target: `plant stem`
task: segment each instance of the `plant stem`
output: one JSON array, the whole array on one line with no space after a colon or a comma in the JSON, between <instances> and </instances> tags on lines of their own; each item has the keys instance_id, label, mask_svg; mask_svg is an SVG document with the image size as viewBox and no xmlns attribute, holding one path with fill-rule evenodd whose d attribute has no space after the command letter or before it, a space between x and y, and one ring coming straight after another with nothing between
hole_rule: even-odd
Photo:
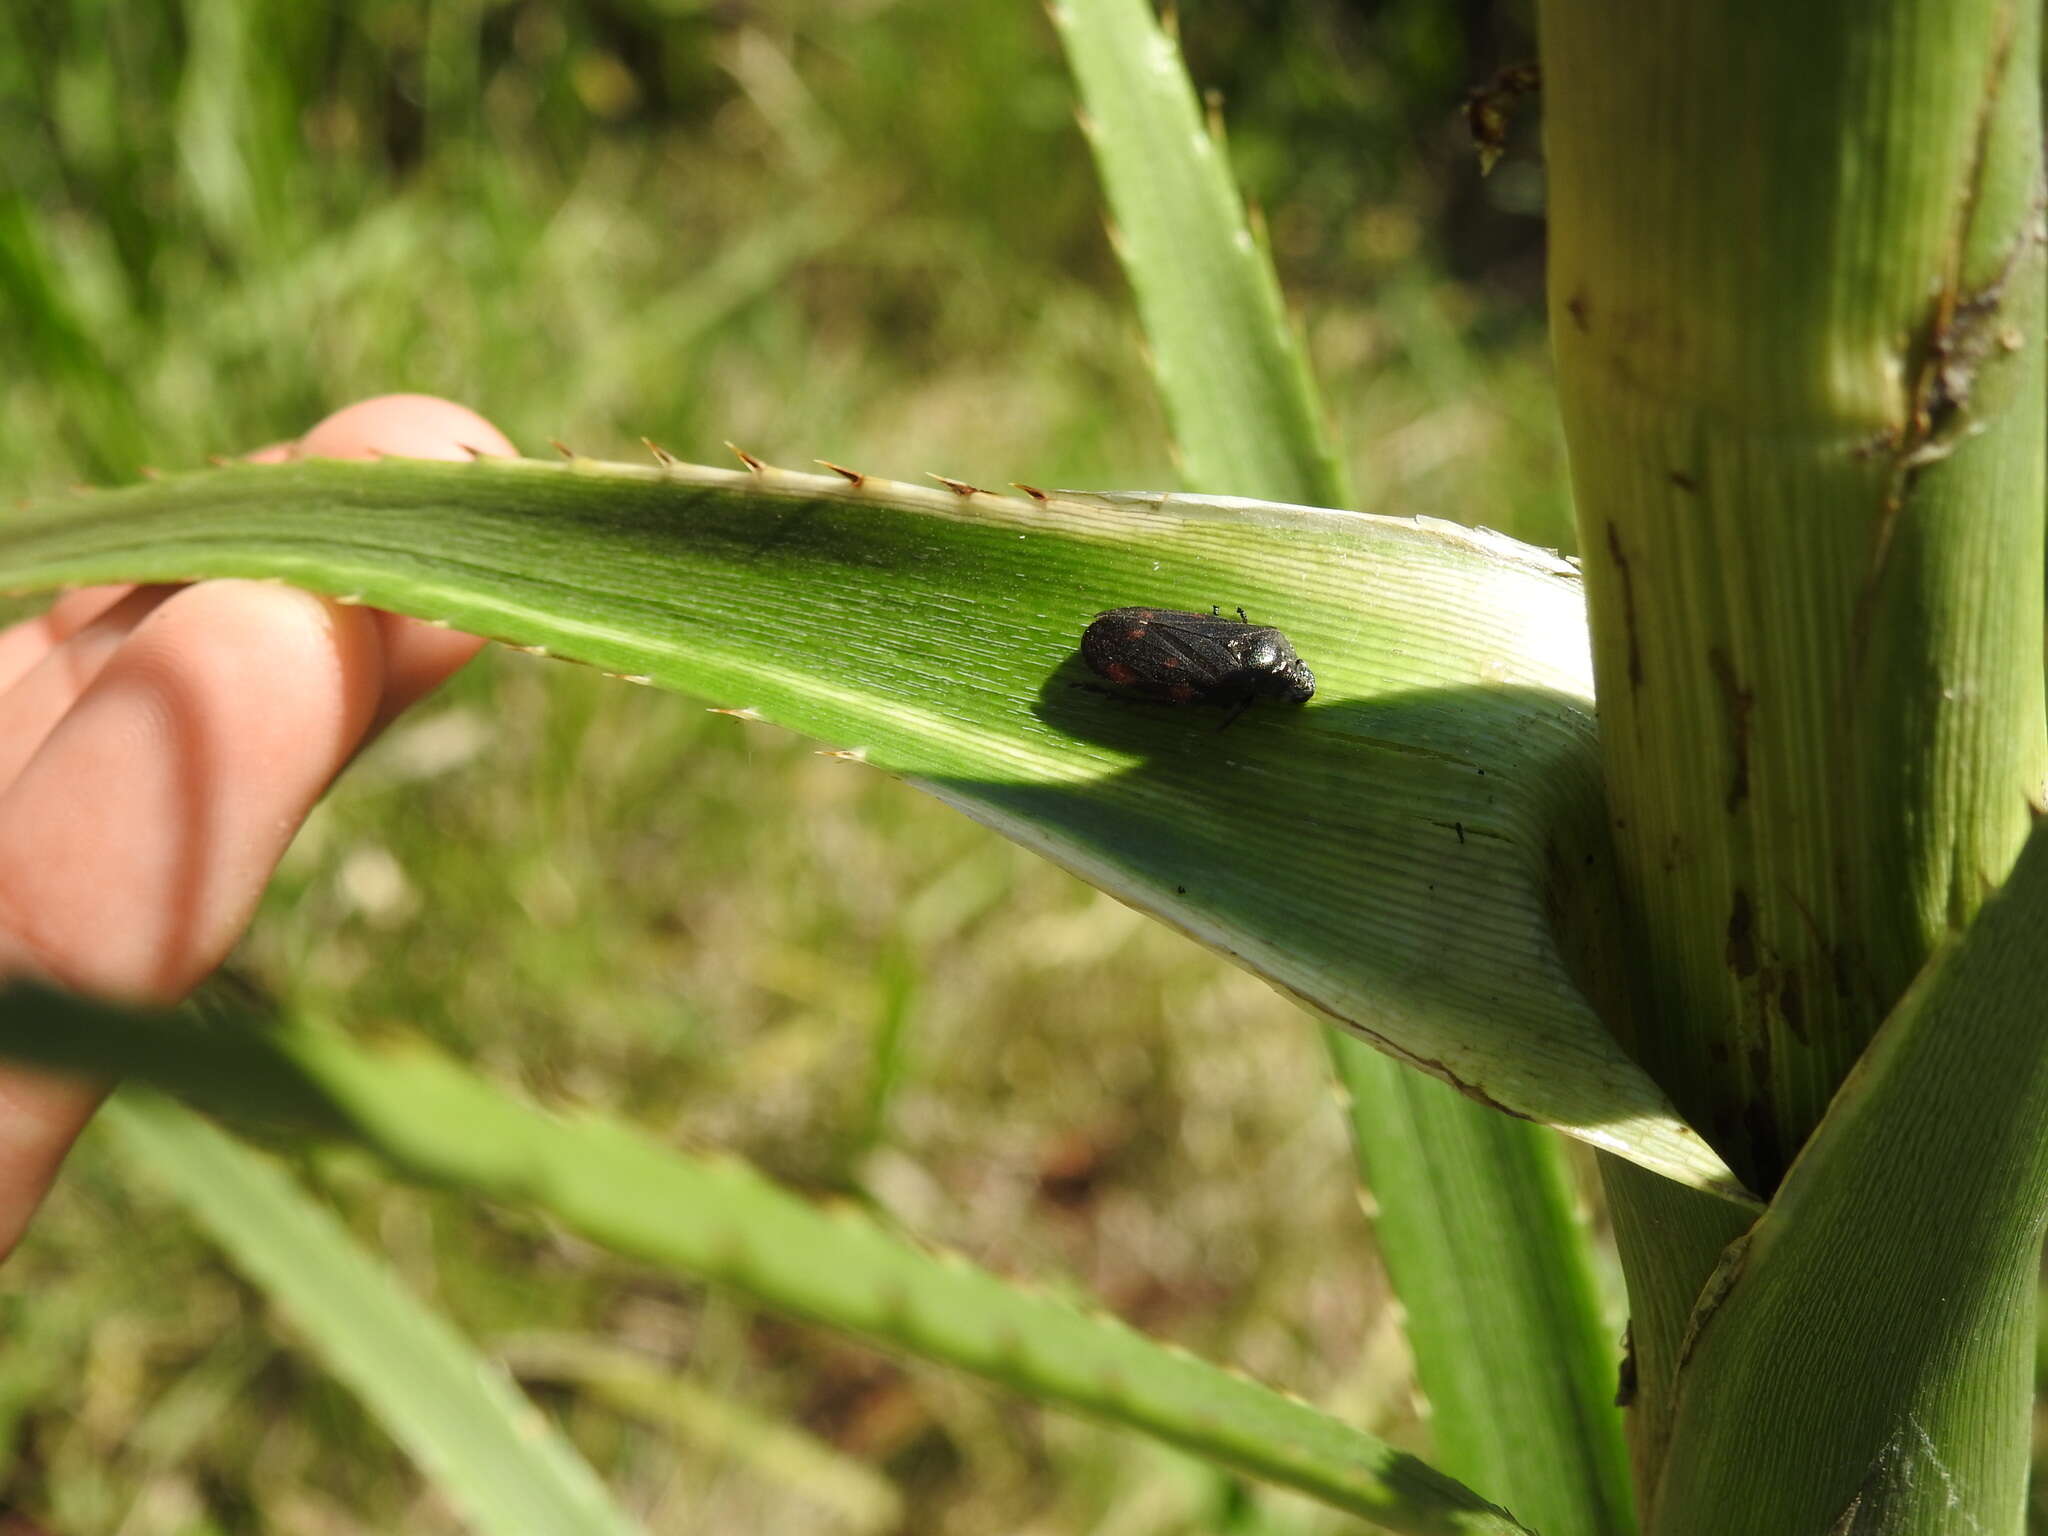
<instances>
[{"instance_id":1,"label":"plant stem","mask_svg":"<svg viewBox=\"0 0 2048 1536\"><path fill-rule=\"evenodd\" d=\"M1765 1213L1727 1257L1688 1325L1673 1401L1671 1444L1656 1494L1658 1536L1772 1536L1781 1531L1869 1532L1897 1536L2016 1532L2023 1522L2030 1444L2034 1316L2044 1224L2048 1218L2048 1035L2039 1030L2042 935L2048 931L2048 829L2035 833L2006 884L1915 983L1858 1063Z\"/></svg>"},{"instance_id":2,"label":"plant stem","mask_svg":"<svg viewBox=\"0 0 2048 1536\"><path fill-rule=\"evenodd\" d=\"M2043 779L2043 436L2037 10L2022 0L1894 0L1894 4L1542 0L1551 226L1551 314L1585 561L1607 778L1629 939L1632 1001L1614 1021L1644 1064L1754 1189L1773 1189L1872 1035L1940 941L1967 924L2013 863ZM1656 1226L1621 1224L1640 1359L1669 1361L1716 1249ZM2013 1318L1987 1290L1982 1367L1992 1373ZM1639 1468L1662 1460L1661 1408L1635 1422ZM1977 1429L1997 1437L2013 1427L1987 1407Z\"/></svg>"},{"instance_id":3,"label":"plant stem","mask_svg":"<svg viewBox=\"0 0 2048 1536\"><path fill-rule=\"evenodd\" d=\"M1624 1397L1627 1404L1631 1464L1639 1503L1646 1515L1669 1442L1682 1341L1695 1299L1728 1246L1743 1233L1754 1213L1636 1168L1620 1158L1601 1158L1604 1188L1632 1309Z\"/></svg>"},{"instance_id":4,"label":"plant stem","mask_svg":"<svg viewBox=\"0 0 2048 1536\"><path fill-rule=\"evenodd\" d=\"M1634 1041L1645 1062L1756 1189L1772 1186L1857 1054L1943 934L1964 923L2012 864L2042 772L2042 520L2038 337L2037 146L2032 13L2016 0L1902 0L1877 12L1845 0L1787 10L1759 0L1717 5L1546 0L1543 13L1552 221L1552 313L1586 569L1607 773L1624 883L1640 926L1640 997L1655 1000L1655 1025Z\"/></svg>"}]
</instances>

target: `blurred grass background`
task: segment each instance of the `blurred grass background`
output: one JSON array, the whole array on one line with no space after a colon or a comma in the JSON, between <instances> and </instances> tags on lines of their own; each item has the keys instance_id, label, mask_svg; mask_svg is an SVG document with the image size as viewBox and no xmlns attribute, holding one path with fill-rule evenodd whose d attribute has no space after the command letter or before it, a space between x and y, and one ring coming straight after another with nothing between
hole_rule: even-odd
<instances>
[{"instance_id":1,"label":"blurred grass background","mask_svg":"<svg viewBox=\"0 0 2048 1536\"><path fill-rule=\"evenodd\" d=\"M1083 487L1171 486L1172 462L1050 25L1025 0L620 0L576 8L513 0L0 4L0 481L13 497L289 438L347 400L403 388L470 402L532 453L557 436L594 455L636 457L643 432L682 456L720 463L729 437L769 460ZM363 1028L419 1030L546 1100L614 1104L675 1139L735 1147L796 1187L864 1199L1001 1270L1086 1292L1143 1326L1426 1446L1310 1020L1258 984L911 792L776 733L568 668L492 653L363 757L298 841L237 964L294 1008ZM521 1372L649 1528L666 1531L1317 1532L1345 1524L1134 1439L1052 1415L636 1270L519 1216L392 1185L355 1160L321 1156L302 1168L424 1295ZM1460 518L1562 545L1569 513L1540 325L1540 176L1526 122L1496 175L1481 182L1456 114L1466 89L1532 54L1525 5L1484 0L1189 0L1181 27L1196 78L1222 95L1234 161L1265 215L1366 510ZM24 1250L0 1272L0 1500L66 1535L458 1529L413 1471L166 1199L90 1137ZM622 1345L689 1383L670 1413L635 1404L597 1349Z\"/></svg>"}]
</instances>

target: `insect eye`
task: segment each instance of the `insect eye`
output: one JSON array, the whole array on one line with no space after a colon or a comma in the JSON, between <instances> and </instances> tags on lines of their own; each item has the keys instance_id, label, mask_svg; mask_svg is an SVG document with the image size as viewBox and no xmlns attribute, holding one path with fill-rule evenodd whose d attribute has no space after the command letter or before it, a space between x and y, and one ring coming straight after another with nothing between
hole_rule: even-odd
<instances>
[{"instance_id":1,"label":"insect eye","mask_svg":"<svg viewBox=\"0 0 2048 1536\"><path fill-rule=\"evenodd\" d=\"M1277 645L1269 639L1263 639L1251 647L1245 658L1246 665L1255 669L1265 670L1276 668L1280 663L1280 654Z\"/></svg>"}]
</instances>

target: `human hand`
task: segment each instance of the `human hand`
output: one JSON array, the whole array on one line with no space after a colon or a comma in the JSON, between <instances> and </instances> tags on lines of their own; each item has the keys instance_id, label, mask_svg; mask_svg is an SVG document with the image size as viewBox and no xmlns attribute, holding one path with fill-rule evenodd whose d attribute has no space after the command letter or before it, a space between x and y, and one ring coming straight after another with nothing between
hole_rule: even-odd
<instances>
[{"instance_id":1,"label":"human hand","mask_svg":"<svg viewBox=\"0 0 2048 1536\"><path fill-rule=\"evenodd\" d=\"M84 993L159 1005L180 999L220 963L243 931L284 849L331 780L370 736L465 663L484 642L407 618L335 602L269 582L214 580L189 586L87 588L63 595L46 614L0 632L0 975L37 974ZM18 1068L0 1068L0 1258L12 1250L105 1087ZM331 415L299 440L250 455L256 460L398 456L460 460L476 453L517 456L499 431L467 409L432 397L395 395L364 401Z\"/></svg>"}]
</instances>

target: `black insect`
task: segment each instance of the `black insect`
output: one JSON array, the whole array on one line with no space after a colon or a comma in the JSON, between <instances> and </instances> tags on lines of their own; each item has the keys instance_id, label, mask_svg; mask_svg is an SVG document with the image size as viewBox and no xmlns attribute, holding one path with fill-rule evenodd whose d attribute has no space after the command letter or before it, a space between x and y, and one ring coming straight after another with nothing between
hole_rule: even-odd
<instances>
[{"instance_id":1,"label":"black insect","mask_svg":"<svg viewBox=\"0 0 2048 1536\"><path fill-rule=\"evenodd\" d=\"M1314 677L1280 629L1252 624L1239 607L1235 620L1211 614L1129 607L1098 614L1082 635L1081 653L1089 668L1122 693L1170 703L1232 706L1221 730L1258 699L1303 703L1316 691Z\"/></svg>"}]
</instances>

